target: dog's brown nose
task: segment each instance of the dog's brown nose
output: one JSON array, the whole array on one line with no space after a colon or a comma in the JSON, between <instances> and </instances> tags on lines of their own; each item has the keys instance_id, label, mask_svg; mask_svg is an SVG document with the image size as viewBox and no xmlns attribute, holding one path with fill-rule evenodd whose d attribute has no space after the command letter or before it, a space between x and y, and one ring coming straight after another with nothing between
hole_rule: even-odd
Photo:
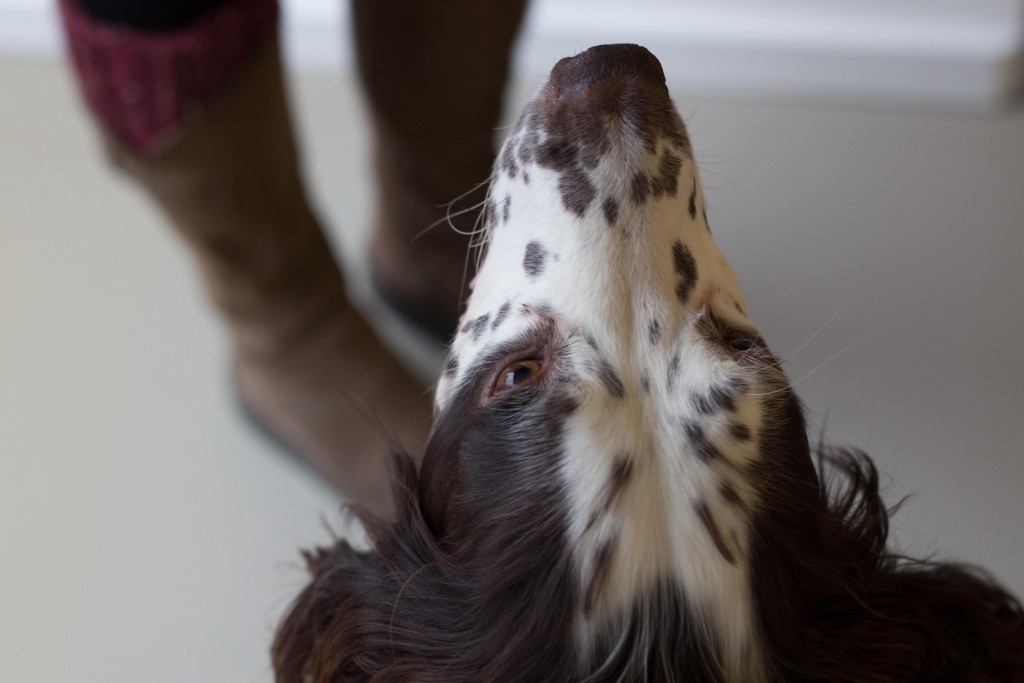
<instances>
[{"instance_id":1,"label":"dog's brown nose","mask_svg":"<svg viewBox=\"0 0 1024 683\"><path fill-rule=\"evenodd\" d=\"M651 85L665 87L665 77L661 64L655 56L645 48L635 44L613 44L593 47L572 57L564 58L557 63L551 73L550 82L554 87L556 101L578 92L599 81L612 76L634 78Z\"/></svg>"}]
</instances>

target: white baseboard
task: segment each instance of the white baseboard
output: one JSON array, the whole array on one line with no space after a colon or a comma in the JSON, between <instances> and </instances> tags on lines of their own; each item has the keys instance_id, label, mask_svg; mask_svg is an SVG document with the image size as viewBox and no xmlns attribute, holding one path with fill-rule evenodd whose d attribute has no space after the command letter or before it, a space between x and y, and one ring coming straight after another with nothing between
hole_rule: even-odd
<instances>
[{"instance_id":1,"label":"white baseboard","mask_svg":"<svg viewBox=\"0 0 1024 683\"><path fill-rule=\"evenodd\" d=\"M1003 0L1004 12L932 12L925 3L915 12L897 12L886 3L795 3L789 0L743 4L707 0L687 2L656 0L534 0L514 60L517 75L541 79L557 59L603 42L635 42L647 46L661 59L670 83L681 90L751 101L792 100L829 105L985 114L1005 108L1021 96L1024 68L1024 22L1018 21L1019 0ZM343 0L284 0L284 36L288 63L297 69L342 71L352 67L347 10ZM0 59L58 59L63 52L53 0L0 0Z\"/></svg>"},{"instance_id":2,"label":"white baseboard","mask_svg":"<svg viewBox=\"0 0 1024 683\"><path fill-rule=\"evenodd\" d=\"M927 2L918 4L918 12L893 9L895 3L767 1L744 3L709 0L698 2L643 0L560 0L537 3L525 32L518 65L523 72L542 74L559 58L603 42L637 42L651 49L662 62L670 83L682 89L753 100L794 100L827 104L954 112L992 112L1003 108L1021 96L1024 29L1022 3L1011 0L985 12L981 0L965 0L963 12L931 11Z\"/></svg>"}]
</instances>

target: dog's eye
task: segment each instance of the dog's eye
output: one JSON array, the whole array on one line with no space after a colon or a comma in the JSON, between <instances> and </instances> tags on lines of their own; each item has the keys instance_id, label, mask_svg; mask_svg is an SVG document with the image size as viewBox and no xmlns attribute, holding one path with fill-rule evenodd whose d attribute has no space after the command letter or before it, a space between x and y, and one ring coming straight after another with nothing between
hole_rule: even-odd
<instances>
[{"instance_id":1,"label":"dog's eye","mask_svg":"<svg viewBox=\"0 0 1024 683\"><path fill-rule=\"evenodd\" d=\"M511 389L520 384L533 377L540 372L543 366L541 362L536 360L520 360L510 364L504 368L498 376L492 391L497 393Z\"/></svg>"},{"instance_id":2,"label":"dog's eye","mask_svg":"<svg viewBox=\"0 0 1024 683\"><path fill-rule=\"evenodd\" d=\"M752 340L744 338L733 338L729 340L729 342L732 348L738 351L748 351L754 346L754 342Z\"/></svg>"}]
</instances>

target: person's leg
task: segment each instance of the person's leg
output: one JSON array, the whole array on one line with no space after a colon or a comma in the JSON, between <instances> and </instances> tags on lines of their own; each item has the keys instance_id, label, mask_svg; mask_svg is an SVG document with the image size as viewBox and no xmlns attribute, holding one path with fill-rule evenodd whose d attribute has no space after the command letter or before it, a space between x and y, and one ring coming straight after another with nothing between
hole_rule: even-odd
<instances>
[{"instance_id":1,"label":"person's leg","mask_svg":"<svg viewBox=\"0 0 1024 683\"><path fill-rule=\"evenodd\" d=\"M98 20L83 11L80 0L61 0L65 26L86 99L99 120L112 160L151 196L194 252L210 296L229 329L234 346L237 384L244 406L278 437L313 464L352 499L379 512L389 510L386 444L377 425L363 415L364 410L390 429L403 444L419 451L429 425L430 405L423 389L384 349L363 318L349 305L340 271L309 204L302 185L283 83L276 33L276 7L272 0L227 0L171 30L142 30Z\"/></svg>"},{"instance_id":2,"label":"person's leg","mask_svg":"<svg viewBox=\"0 0 1024 683\"><path fill-rule=\"evenodd\" d=\"M359 72L369 100L377 137L376 160L381 189L378 217L370 253L374 284L387 301L439 337L448 337L454 330L463 299L463 287L473 273L464 273L468 240L451 229L445 219L449 202L469 192L456 206L465 208L483 201L493 156L493 135L500 114L511 49L523 15L526 0L446 0L442 2L418 2L407 0L352 0ZM453 222L463 233L473 229L478 210L453 217ZM416 237L434 222L436 226L422 236Z\"/></svg>"}]
</instances>

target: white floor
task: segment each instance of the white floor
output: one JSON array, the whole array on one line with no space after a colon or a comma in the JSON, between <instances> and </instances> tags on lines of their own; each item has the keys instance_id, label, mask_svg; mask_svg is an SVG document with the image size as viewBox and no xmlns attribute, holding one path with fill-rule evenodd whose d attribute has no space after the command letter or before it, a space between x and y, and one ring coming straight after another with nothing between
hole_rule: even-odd
<instances>
[{"instance_id":1,"label":"white floor","mask_svg":"<svg viewBox=\"0 0 1024 683\"><path fill-rule=\"evenodd\" d=\"M275 621L303 581L296 550L329 539L323 525L340 525L339 500L246 429L232 406L219 330L204 302L186 255L143 199L105 169L66 75L53 66L0 66L0 681L80 683L270 681L266 651ZM904 550L983 563L1017 592L1024 592L1024 448L1024 365L1019 348L1024 332L1024 114L993 120L965 120L716 103L680 98L708 187L713 232L730 258L768 341L787 361L816 425L827 419L827 439L868 449L891 478L891 500L913 493L893 525ZM304 77L296 82L297 104L319 202L353 256L370 207L363 159L366 131L350 85L322 77Z\"/></svg>"}]
</instances>

